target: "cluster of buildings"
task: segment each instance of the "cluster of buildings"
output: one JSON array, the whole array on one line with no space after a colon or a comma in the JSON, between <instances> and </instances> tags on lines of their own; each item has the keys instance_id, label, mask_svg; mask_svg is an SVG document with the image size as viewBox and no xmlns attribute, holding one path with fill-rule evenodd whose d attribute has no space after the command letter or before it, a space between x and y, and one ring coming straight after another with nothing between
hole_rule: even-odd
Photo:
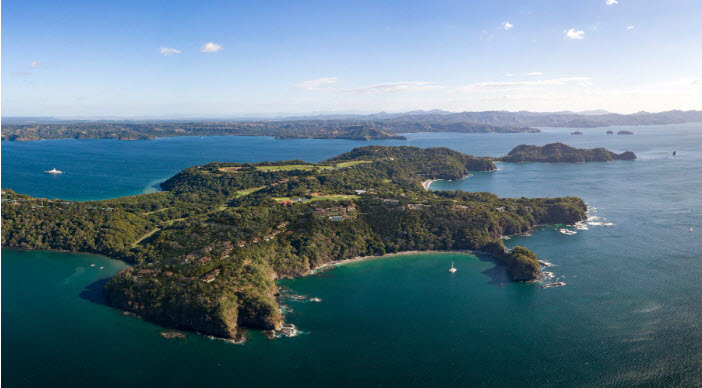
<instances>
[{"instance_id":1,"label":"cluster of buildings","mask_svg":"<svg viewBox=\"0 0 702 388\"><path fill-rule=\"evenodd\" d=\"M283 232L282 228L283 229L289 225L289 221L284 221L276 226L276 230L272 231L271 233L267 234L261 238L257 237L253 237L249 242L243 241L238 241L236 244L237 247L243 247L249 244L253 244L258 243L263 240L264 241L269 241L279 234Z\"/></svg>"},{"instance_id":2,"label":"cluster of buildings","mask_svg":"<svg viewBox=\"0 0 702 388\"><path fill-rule=\"evenodd\" d=\"M277 186L277 185L289 182L292 179L296 179L299 177L295 176L291 176L293 177L283 179L277 182L272 183L270 186L273 187Z\"/></svg>"},{"instance_id":3,"label":"cluster of buildings","mask_svg":"<svg viewBox=\"0 0 702 388\"><path fill-rule=\"evenodd\" d=\"M279 204L285 207L287 207L291 206L296 203L300 203L309 202L310 200L309 198L301 197L300 197L288 200L284 200L278 201Z\"/></svg>"},{"instance_id":4,"label":"cluster of buildings","mask_svg":"<svg viewBox=\"0 0 702 388\"><path fill-rule=\"evenodd\" d=\"M316 207L313 212L313 215L320 217L328 218L332 221L341 221L352 217L352 213L357 209L352 205L348 206L338 205L340 206L320 207Z\"/></svg>"}]
</instances>

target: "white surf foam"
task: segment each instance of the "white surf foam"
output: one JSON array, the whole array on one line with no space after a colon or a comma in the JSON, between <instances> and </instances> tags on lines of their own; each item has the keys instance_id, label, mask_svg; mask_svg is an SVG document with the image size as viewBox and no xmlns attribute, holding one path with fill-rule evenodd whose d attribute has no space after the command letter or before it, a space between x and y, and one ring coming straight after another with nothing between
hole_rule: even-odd
<instances>
[{"instance_id":1,"label":"white surf foam","mask_svg":"<svg viewBox=\"0 0 702 388\"><path fill-rule=\"evenodd\" d=\"M581 221L580 221L576 223L575 222L574 227L578 230L589 230L589 229L585 222Z\"/></svg>"}]
</instances>

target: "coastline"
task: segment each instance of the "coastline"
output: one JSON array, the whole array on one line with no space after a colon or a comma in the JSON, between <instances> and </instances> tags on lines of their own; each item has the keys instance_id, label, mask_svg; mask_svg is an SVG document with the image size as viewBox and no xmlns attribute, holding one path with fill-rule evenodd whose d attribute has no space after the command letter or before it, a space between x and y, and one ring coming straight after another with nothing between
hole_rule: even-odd
<instances>
[{"instance_id":1,"label":"coastline","mask_svg":"<svg viewBox=\"0 0 702 388\"><path fill-rule=\"evenodd\" d=\"M430 189L431 184L435 182L445 180L443 179L433 179L429 180L426 180L421 183L425 190L429 191ZM473 174L469 173L464 176L458 179L454 179L457 181L462 180L464 180L472 176L472 175ZM488 172L496 171L500 169L489 170ZM448 180L451 181L453 180Z\"/></svg>"},{"instance_id":2,"label":"coastline","mask_svg":"<svg viewBox=\"0 0 702 388\"><path fill-rule=\"evenodd\" d=\"M357 262L386 258L397 256L442 253L450 253L470 255L488 254L485 252L470 250L432 250L420 251L415 250L411 251L404 251L382 255L360 256L345 260L333 261L323 264L311 270L303 276L313 275L318 272L330 269L334 267Z\"/></svg>"},{"instance_id":3,"label":"coastline","mask_svg":"<svg viewBox=\"0 0 702 388\"><path fill-rule=\"evenodd\" d=\"M427 180L422 182L422 185L425 190L429 191L430 189L430 185L435 182L439 180L435 179L433 180Z\"/></svg>"}]
</instances>

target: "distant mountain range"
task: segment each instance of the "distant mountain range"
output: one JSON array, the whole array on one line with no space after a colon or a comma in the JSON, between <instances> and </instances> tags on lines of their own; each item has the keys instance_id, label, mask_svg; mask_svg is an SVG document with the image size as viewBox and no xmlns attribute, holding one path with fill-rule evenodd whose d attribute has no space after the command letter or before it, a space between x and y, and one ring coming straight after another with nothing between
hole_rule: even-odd
<instances>
[{"instance_id":1,"label":"distant mountain range","mask_svg":"<svg viewBox=\"0 0 702 388\"><path fill-rule=\"evenodd\" d=\"M68 119L49 117L2 117L3 124L46 124L69 123L162 123L233 122L328 121L375 122L380 125L387 124L393 125L404 123L464 123L489 125L499 127L521 128L526 127L602 127L618 125L658 125L694 122L702 122L702 111L698 110L681 111L673 110L655 113L642 111L634 114L622 114L612 113L605 110L592 110L576 112L568 111L550 112L506 111L454 112L435 109L426 111L420 110L398 113L381 112L372 114L328 114L297 116L281 116L274 118L248 118L142 119L108 118L104 119Z\"/></svg>"},{"instance_id":2,"label":"distant mountain range","mask_svg":"<svg viewBox=\"0 0 702 388\"><path fill-rule=\"evenodd\" d=\"M674 110L656 113L642 112L631 114L618 114L600 110L586 111L577 113L568 111L548 113L521 111L517 112L501 111L466 112L455 113L441 110L415 111L401 113L389 113L383 112L366 115L327 115L295 117L287 117L282 120L343 120L370 121L382 125L388 125L426 123L463 123L482 124L501 127L521 128L526 127L566 127L570 128L601 127L620 125L654 125L675 124L691 122L702 122L702 111L693 110L689 111Z\"/></svg>"}]
</instances>

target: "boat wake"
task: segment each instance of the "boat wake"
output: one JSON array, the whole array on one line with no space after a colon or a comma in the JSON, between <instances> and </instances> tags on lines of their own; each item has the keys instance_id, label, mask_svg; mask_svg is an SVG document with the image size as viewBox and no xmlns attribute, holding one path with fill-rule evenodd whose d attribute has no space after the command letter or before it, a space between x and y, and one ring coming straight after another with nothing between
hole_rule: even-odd
<instances>
[{"instance_id":1,"label":"boat wake","mask_svg":"<svg viewBox=\"0 0 702 388\"><path fill-rule=\"evenodd\" d=\"M566 285L566 283L561 281L557 282L555 282L547 283L541 286L542 289L554 287L561 287Z\"/></svg>"}]
</instances>

